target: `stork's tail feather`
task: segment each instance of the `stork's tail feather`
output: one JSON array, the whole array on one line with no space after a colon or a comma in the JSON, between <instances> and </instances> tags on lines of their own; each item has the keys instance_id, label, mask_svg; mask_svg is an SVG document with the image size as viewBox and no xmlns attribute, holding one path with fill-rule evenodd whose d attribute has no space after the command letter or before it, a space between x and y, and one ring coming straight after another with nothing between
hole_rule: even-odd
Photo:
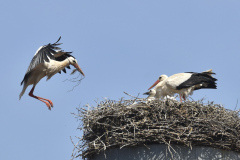
<instances>
[{"instance_id":1,"label":"stork's tail feather","mask_svg":"<svg viewBox=\"0 0 240 160\"><path fill-rule=\"evenodd\" d=\"M213 70L211 69L204 71L201 73L206 74L212 77L212 74L217 74L211 71Z\"/></svg>"},{"instance_id":2,"label":"stork's tail feather","mask_svg":"<svg viewBox=\"0 0 240 160\"><path fill-rule=\"evenodd\" d=\"M24 80L22 80L22 83L21 81L20 86L23 84Z\"/></svg>"},{"instance_id":3,"label":"stork's tail feather","mask_svg":"<svg viewBox=\"0 0 240 160\"><path fill-rule=\"evenodd\" d=\"M199 74L199 78L200 78L202 82L200 84L196 85L195 84L194 90L197 90L202 88L217 89L217 87L216 83L217 79L211 76L213 75L210 75L214 73L208 72L206 70L206 72Z\"/></svg>"},{"instance_id":4,"label":"stork's tail feather","mask_svg":"<svg viewBox=\"0 0 240 160\"><path fill-rule=\"evenodd\" d=\"M26 84L25 82L22 90L19 96L19 101L23 95L24 94L27 87L25 84Z\"/></svg>"},{"instance_id":5,"label":"stork's tail feather","mask_svg":"<svg viewBox=\"0 0 240 160\"><path fill-rule=\"evenodd\" d=\"M217 87L215 81L212 81L208 83L203 83L202 85L203 87L201 88L206 88L217 89Z\"/></svg>"},{"instance_id":6,"label":"stork's tail feather","mask_svg":"<svg viewBox=\"0 0 240 160\"><path fill-rule=\"evenodd\" d=\"M209 79L201 85L205 86L202 88L206 88L217 89L216 83L217 79L212 76L212 74L217 74L211 71L213 70L211 69L204 71L201 73L207 75L207 79Z\"/></svg>"},{"instance_id":7,"label":"stork's tail feather","mask_svg":"<svg viewBox=\"0 0 240 160\"><path fill-rule=\"evenodd\" d=\"M22 91L19 96L19 101L23 95L25 91L24 92Z\"/></svg>"}]
</instances>

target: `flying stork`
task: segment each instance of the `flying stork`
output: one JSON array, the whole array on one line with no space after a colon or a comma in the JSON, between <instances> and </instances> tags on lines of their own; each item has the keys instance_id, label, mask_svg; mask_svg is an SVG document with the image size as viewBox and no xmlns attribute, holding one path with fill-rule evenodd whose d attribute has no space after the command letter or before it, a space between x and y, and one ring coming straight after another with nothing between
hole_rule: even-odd
<instances>
[{"instance_id":1,"label":"flying stork","mask_svg":"<svg viewBox=\"0 0 240 160\"><path fill-rule=\"evenodd\" d=\"M176 93L180 94L180 100L182 103L182 97L185 101L188 95L192 95L193 91L196 90L204 88L216 89L217 88L216 83L217 79L212 77L212 74L216 74L212 72L212 69L200 73L192 72L188 72L175 74L169 77L166 75L161 75L157 81L147 90L149 90L155 86L156 86L156 94L163 95L165 96L168 95L170 96Z\"/></svg>"},{"instance_id":2,"label":"flying stork","mask_svg":"<svg viewBox=\"0 0 240 160\"><path fill-rule=\"evenodd\" d=\"M63 43L58 43L61 38L61 35L58 40L54 43L52 44L50 43L46 45L40 47L36 52L34 56L31 61L26 73L21 83L21 86L23 83L23 88L19 96L19 100L22 97L25 91L29 85L34 85L29 93L29 97L30 96L44 102L47 106L50 111L52 106L53 108L53 104L51 100L40 97L33 95L34 89L37 84L43 77L47 76L47 80L48 80L54 75L57 73L61 73L61 70L66 73L65 67L70 68L69 64L70 65L74 66L83 76L85 76L83 72L79 66L76 59L71 55L69 54L73 52L65 52L58 47L56 47L60 45Z\"/></svg>"}]
</instances>

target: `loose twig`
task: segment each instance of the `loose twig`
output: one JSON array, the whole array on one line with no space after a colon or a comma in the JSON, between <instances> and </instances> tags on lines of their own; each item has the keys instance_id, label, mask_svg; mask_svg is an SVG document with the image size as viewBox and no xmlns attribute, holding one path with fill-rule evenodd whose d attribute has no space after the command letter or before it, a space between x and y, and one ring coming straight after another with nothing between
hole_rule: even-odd
<instances>
[{"instance_id":1,"label":"loose twig","mask_svg":"<svg viewBox=\"0 0 240 160\"><path fill-rule=\"evenodd\" d=\"M74 88L78 86L85 77L83 76L79 73L77 77L70 79L66 79L62 82L70 81L71 82L77 82L77 84L73 86L73 88L67 92L73 91ZM75 70L72 70L74 71L70 74L73 74ZM78 78L81 76L81 77L79 80Z\"/></svg>"}]
</instances>

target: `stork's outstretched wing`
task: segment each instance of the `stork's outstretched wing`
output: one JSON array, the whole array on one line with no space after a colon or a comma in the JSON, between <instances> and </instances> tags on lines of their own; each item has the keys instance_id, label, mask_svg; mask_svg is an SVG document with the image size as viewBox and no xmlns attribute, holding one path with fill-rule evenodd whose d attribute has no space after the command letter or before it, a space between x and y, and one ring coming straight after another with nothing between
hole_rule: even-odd
<instances>
[{"instance_id":1,"label":"stork's outstretched wing","mask_svg":"<svg viewBox=\"0 0 240 160\"><path fill-rule=\"evenodd\" d=\"M58 40L56 40L58 41L52 44L50 43L46 45L40 47L36 52L34 56L31 61L26 73L28 73L29 72L39 64L42 63L44 63L44 61L49 62L49 58L55 60L54 54L56 54L56 50L61 50L61 48L55 46L61 45L61 43L58 43L61 38L61 35Z\"/></svg>"}]
</instances>

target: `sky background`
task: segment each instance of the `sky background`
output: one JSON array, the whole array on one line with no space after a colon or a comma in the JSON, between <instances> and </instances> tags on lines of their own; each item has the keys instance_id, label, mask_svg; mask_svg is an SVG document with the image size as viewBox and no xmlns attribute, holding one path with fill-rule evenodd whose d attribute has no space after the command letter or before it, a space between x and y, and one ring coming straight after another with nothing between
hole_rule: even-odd
<instances>
[{"instance_id":1,"label":"sky background","mask_svg":"<svg viewBox=\"0 0 240 160\"><path fill-rule=\"evenodd\" d=\"M93 1L74 0L70 1L45 0L37 1L33 0L19 1L0 1L0 20L1 80L1 89L0 96L1 100L0 123L1 128L0 135L0 159L5 160L48 160L57 159L62 160L71 159L73 147L70 137L77 143L75 136L81 137L82 133L77 128L80 122L70 113L77 113L76 108L89 104L95 106L95 100L101 101L106 97L112 100L117 100L124 96L126 100L131 98L123 93L123 91L141 98L147 97L142 95L158 78L162 74L170 75L183 72L201 72L211 68L216 74L218 89L214 90L208 89L196 91L191 98L197 100L204 98L208 101L224 105L225 108L233 110L240 107L238 101L240 97L239 77L240 59L240 1L236 0L227 1L223 0L205 0L197 1L187 0L183 1L175 0L170 1L150 0L123 0L115 1L111 0ZM75 78L78 74L70 75L71 71L67 69L67 74L57 74L48 81L44 77L36 86L34 94L46 98L51 99L55 106L50 112L44 103L28 96L31 86L26 91L19 102L19 95L22 89L21 82L32 58L38 48L43 45L56 42L61 35L61 48L66 51L73 51L72 55L75 56L86 77L73 91L69 92L76 83L63 80Z\"/></svg>"}]
</instances>

